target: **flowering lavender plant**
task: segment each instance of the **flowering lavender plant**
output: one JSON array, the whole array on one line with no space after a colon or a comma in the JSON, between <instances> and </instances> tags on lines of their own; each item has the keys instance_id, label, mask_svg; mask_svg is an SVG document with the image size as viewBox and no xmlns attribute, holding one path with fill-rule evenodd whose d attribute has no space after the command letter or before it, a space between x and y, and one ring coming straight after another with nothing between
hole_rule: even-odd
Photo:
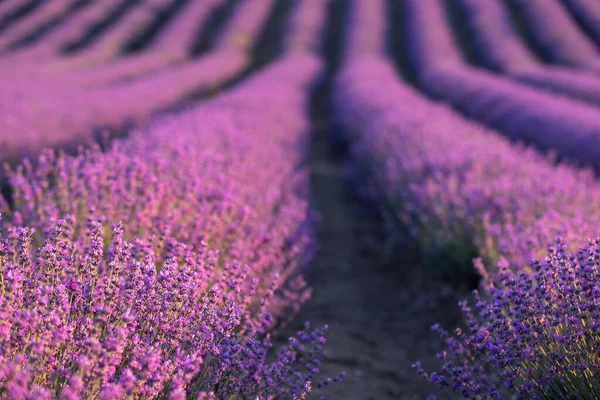
<instances>
[{"instance_id":1,"label":"flowering lavender plant","mask_svg":"<svg viewBox=\"0 0 600 400\"><path fill-rule=\"evenodd\" d=\"M549 247L547 256L532 263L530 268L514 272L504 260L498 263L499 275L487 284L483 292L474 291L476 314L465 301L460 303L468 325L468 332L457 328L452 336L436 324L431 329L438 331L449 349L437 355L444 362L440 372L425 373L419 363L413 364L420 374L440 386L458 392L471 399L497 399L518 398L549 399L597 399L600 394L600 361L596 355L600 346L600 237L574 253L569 253L562 239L558 237L556 245Z\"/></svg>"},{"instance_id":2,"label":"flowering lavender plant","mask_svg":"<svg viewBox=\"0 0 600 400\"><path fill-rule=\"evenodd\" d=\"M310 382L323 357L324 329L310 330L308 325L277 352L274 363L265 362L271 345L268 334L243 334L249 331L241 320L241 277L234 279L226 273L219 273L218 258L206 248L194 253L181 243L171 242L169 256L160 264L151 248L140 240L125 242L121 224L113 225L112 236L104 235L101 224L93 220L88 221L85 239L73 239L74 230L71 222L60 220L50 229L41 247L32 246L33 228L11 228L0 240L0 396L11 398L117 399L129 397L178 399L191 398L300 398L310 391ZM238 298L232 298L231 293L238 293Z\"/></svg>"}]
</instances>

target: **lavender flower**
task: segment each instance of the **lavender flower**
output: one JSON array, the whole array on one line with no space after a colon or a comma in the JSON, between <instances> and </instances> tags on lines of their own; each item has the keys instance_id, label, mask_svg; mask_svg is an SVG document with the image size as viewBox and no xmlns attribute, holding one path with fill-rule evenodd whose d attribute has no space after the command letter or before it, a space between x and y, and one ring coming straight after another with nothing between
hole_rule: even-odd
<instances>
[{"instance_id":1,"label":"lavender flower","mask_svg":"<svg viewBox=\"0 0 600 400\"><path fill-rule=\"evenodd\" d=\"M415 364L420 374L435 384L461 394L466 398L478 399L482 398L509 399L516 393L521 398L550 399L597 399L600 394L600 364L594 355L600 343L599 282L600 239L591 240L588 245L573 253L568 252L561 238L549 248L547 256L533 263L530 268L515 272L504 262L500 262L498 279L488 285L483 293L474 292L475 312L466 301L459 303L467 320L468 332L457 329L452 336L437 325L431 328L439 332L449 349L438 356L443 362L440 372L427 373Z\"/></svg>"},{"instance_id":2,"label":"lavender flower","mask_svg":"<svg viewBox=\"0 0 600 400\"><path fill-rule=\"evenodd\" d=\"M73 222L58 220L38 248L32 246L34 230L29 228L10 228L0 240L0 394L10 398L116 398L133 397L178 399L211 396L216 399L249 398L259 395L265 398L303 396L311 387L307 385L314 371L305 370L307 365L317 365L322 359L323 330L306 328L277 352L276 361L270 364L265 361L271 346L268 335L256 334L239 337L241 325L239 304L228 295L237 288L204 279L219 269L218 260L211 251L191 252L183 244L171 242L171 250L164 262L158 263L156 254L142 240L123 241L123 228L120 224L112 225L112 238L104 234L101 223L89 219L84 239L71 240L74 230Z\"/></svg>"}]
</instances>

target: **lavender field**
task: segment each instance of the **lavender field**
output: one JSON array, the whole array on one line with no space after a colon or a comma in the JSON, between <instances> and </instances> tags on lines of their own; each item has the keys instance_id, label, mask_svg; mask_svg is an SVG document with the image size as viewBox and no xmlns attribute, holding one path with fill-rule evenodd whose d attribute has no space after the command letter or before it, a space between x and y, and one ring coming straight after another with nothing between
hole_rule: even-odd
<instances>
[{"instance_id":1,"label":"lavender field","mask_svg":"<svg viewBox=\"0 0 600 400\"><path fill-rule=\"evenodd\" d=\"M600 400L600 3L596 0L0 0L0 179L0 399L202 399L206 400L329 399L464 399Z\"/></svg>"}]
</instances>

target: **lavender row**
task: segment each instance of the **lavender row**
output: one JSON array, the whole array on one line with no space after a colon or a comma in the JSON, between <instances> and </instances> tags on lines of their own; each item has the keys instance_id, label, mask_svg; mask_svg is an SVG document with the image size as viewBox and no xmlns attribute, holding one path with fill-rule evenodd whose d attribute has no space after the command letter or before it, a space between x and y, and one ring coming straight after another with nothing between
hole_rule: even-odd
<instances>
[{"instance_id":1,"label":"lavender row","mask_svg":"<svg viewBox=\"0 0 600 400\"><path fill-rule=\"evenodd\" d=\"M417 71L423 73L431 67L452 66L463 65L462 55L451 34L451 29L445 15L441 4L434 0L423 0L423 2L408 1L402 3L406 13L406 33L410 38L407 42L408 53Z\"/></svg>"},{"instance_id":2,"label":"lavender row","mask_svg":"<svg viewBox=\"0 0 600 400\"><path fill-rule=\"evenodd\" d=\"M431 329L439 331L448 348L439 354L442 366L441 372L426 373L417 362L413 366L431 382L470 398L510 399L518 394L536 398L594 398L600 388L596 378L600 366L590 354L598 343L598 240L573 255L567 253L565 242L577 247L596 234L599 220L595 211L600 204L600 183L590 173L565 166L554 166L538 153L512 145L494 133L463 119L444 106L430 102L397 80L393 68L387 60L373 57L356 60L346 65L335 85L335 112L354 138L353 154L366 165L373 190L389 215L401 219L412 228L411 232L429 252L442 253L462 265L468 264L474 250L485 257L486 264L477 259L476 266L486 279L484 296L475 295L475 303L479 313L472 313L466 301L460 303L469 329L464 332L458 329L452 337L435 324ZM565 235L544 259L530 264L530 259L546 255L557 235ZM529 270L513 271L528 266Z\"/></svg>"},{"instance_id":3,"label":"lavender row","mask_svg":"<svg viewBox=\"0 0 600 400\"><path fill-rule=\"evenodd\" d=\"M33 12L20 20L15 24L4 30L0 35L0 48L4 48L9 44L14 42L24 36L30 31L35 29L44 23L57 17L66 12L69 8L73 6L74 0L61 0L57 1L44 3Z\"/></svg>"},{"instance_id":4,"label":"lavender row","mask_svg":"<svg viewBox=\"0 0 600 400\"><path fill-rule=\"evenodd\" d=\"M100 33L98 38L82 49L72 54L46 59L43 63L37 62L33 59L25 60L17 54L12 64L10 58L3 64L0 70L5 77L13 79L17 77L27 78L34 74L58 73L78 68L94 66L110 60L118 56L124 44L142 27L151 23L160 7L167 5L170 0L162 0L156 4L148 4L142 3L127 11L116 23L111 25ZM15 63L21 66L15 69ZM67 42L61 45L68 45L71 43Z\"/></svg>"},{"instance_id":5,"label":"lavender row","mask_svg":"<svg viewBox=\"0 0 600 400\"><path fill-rule=\"evenodd\" d=\"M451 104L470 117L478 120L500 131L512 139L531 143L543 150L548 150L577 163L582 163L599 168L598 157L600 153L600 113L595 107L524 87L481 70L461 68L440 70L430 74L424 79L424 86L428 93Z\"/></svg>"},{"instance_id":6,"label":"lavender row","mask_svg":"<svg viewBox=\"0 0 600 400\"><path fill-rule=\"evenodd\" d=\"M594 42L581 31L568 12L558 0L509 0L518 11L536 45L540 49L544 56L552 62L579 67L597 72L600 68L600 56Z\"/></svg>"},{"instance_id":7,"label":"lavender row","mask_svg":"<svg viewBox=\"0 0 600 400\"><path fill-rule=\"evenodd\" d=\"M426 373L418 362L413 365L429 381L470 398L508 399L517 396L528 398L596 398L600 385L596 379L600 366L590 355L598 344L598 276L598 240L574 255L567 253L562 238L550 250L547 258L531 265L534 272L523 270L516 274L512 269L529 265L529 260L547 254L546 247L561 233L573 247L597 234L598 218L594 217L600 200L600 185L591 172L555 165L538 153L509 143L496 134L462 118L445 106L433 103L398 81L391 63L382 57L354 58L343 68L334 85L334 113L351 138L354 158L361 161L368 175L367 181L388 216L402 220L426 250L436 255L440 252L460 265L469 265L474 254L482 254L491 267L498 260L498 268L487 269L481 261L475 263L489 285L484 297L475 296L478 313L472 312L466 301L459 303L467 319L468 331L456 330L452 337L435 324L431 329L439 331L449 349L438 354L442 364L441 372Z\"/></svg>"},{"instance_id":8,"label":"lavender row","mask_svg":"<svg viewBox=\"0 0 600 400\"><path fill-rule=\"evenodd\" d=\"M574 17L587 31L595 41L597 45L600 45L600 4L592 0L563 0L564 3Z\"/></svg>"},{"instance_id":9,"label":"lavender row","mask_svg":"<svg viewBox=\"0 0 600 400\"><path fill-rule=\"evenodd\" d=\"M118 128L146 123L153 114L172 105L194 90L213 90L238 75L248 64L247 56L238 52L218 52L146 78L111 87L86 91L68 90L58 93L51 83L34 82L36 87L29 90L26 82L10 92L5 90L7 107L3 109L3 118L2 149L0 156L6 161L14 161L26 156L34 156L44 147L73 148L81 144L91 143L99 138L98 133L107 128Z\"/></svg>"},{"instance_id":10,"label":"lavender row","mask_svg":"<svg viewBox=\"0 0 600 400\"><path fill-rule=\"evenodd\" d=\"M328 0L298 0L289 22L286 27L285 43L283 47L289 51L309 52L320 53L322 45L322 40L323 30L326 23Z\"/></svg>"},{"instance_id":11,"label":"lavender row","mask_svg":"<svg viewBox=\"0 0 600 400\"><path fill-rule=\"evenodd\" d=\"M548 244L559 234L565 235L574 246L595 235L596 220L594 210L600 200L600 187L590 173L563 166L553 167L550 161L533 151L512 145L495 133L465 120L445 107L428 101L407 87L395 81L394 71L387 61L374 59L352 64L338 77L335 112L352 135L358 139L356 154L374 164L373 177L384 196L390 200L399 216L414 229L414 235L435 252L447 252L463 265L468 265L474 249L494 262L500 256L507 257L513 266L524 266L533 258L540 256Z\"/></svg>"},{"instance_id":12,"label":"lavender row","mask_svg":"<svg viewBox=\"0 0 600 400\"><path fill-rule=\"evenodd\" d=\"M145 51L128 55L98 66L65 71L46 71L36 78L28 77L28 81L35 79L52 79L55 85L59 85L64 88L101 87L117 82L135 78L143 75L158 71L171 65L184 62L188 58L190 50L195 39L196 27L204 24L210 15L211 11L223 4L226 0L212 0L212 1L188 3L189 7L185 7L180 16L176 18L166 27L158 33L156 38L150 43Z\"/></svg>"},{"instance_id":13,"label":"lavender row","mask_svg":"<svg viewBox=\"0 0 600 400\"><path fill-rule=\"evenodd\" d=\"M297 275L307 245L306 170L300 167L308 138L307 102L310 87L322 68L319 60L310 56L294 56L283 60L214 101L167 120L114 145L105 153L92 149L74 157L44 155L34 170L25 165L10 175L15 194L14 208L8 212L3 287L3 331L13 338L10 346L2 347L5 373L0 380L0 388L11 395L29 393L41 396L71 395L76 398L86 393L103 398L128 396L184 398L199 394L205 398L303 398L322 358L323 331L302 332L280 351L275 363L265 361L270 339L266 333L278 319L303 302L306 291ZM114 227L113 239L102 234L102 228L119 219L126 223ZM36 261L27 262L33 243L43 243ZM32 345L31 337L43 352L38 357L24 351ZM18 226L36 227L38 233Z\"/></svg>"},{"instance_id":14,"label":"lavender row","mask_svg":"<svg viewBox=\"0 0 600 400\"><path fill-rule=\"evenodd\" d=\"M500 72L514 73L526 70L532 70L541 68L541 64L519 36L511 20L506 6L502 1L492 0L458 0L459 10L468 22L469 36L472 40L476 54L480 62L488 68Z\"/></svg>"},{"instance_id":15,"label":"lavender row","mask_svg":"<svg viewBox=\"0 0 600 400\"><path fill-rule=\"evenodd\" d=\"M128 10L123 16L118 19L116 24L110 25L108 29L102 31L99 37L89 45L74 53L74 55L58 62L56 66L48 66L49 68L62 70L82 66L100 64L116 57L121 53L124 46L134 35L145 27L150 25L163 8L168 7L172 0L155 0L149 3L143 2Z\"/></svg>"},{"instance_id":16,"label":"lavender row","mask_svg":"<svg viewBox=\"0 0 600 400\"><path fill-rule=\"evenodd\" d=\"M386 4L380 0L367 1L361 0L353 0L350 7L346 34L346 44L344 47L345 58L349 60L355 57L364 57L364 56L381 54L385 52L387 29L387 24L385 18L385 11Z\"/></svg>"},{"instance_id":17,"label":"lavender row","mask_svg":"<svg viewBox=\"0 0 600 400\"><path fill-rule=\"evenodd\" d=\"M459 4L471 29L477 54L485 66L501 72L506 72L510 77L527 84L570 96L593 104L600 105L600 78L594 73L557 66L549 66L540 64L523 42L512 25L507 11L499 0L460 0Z\"/></svg>"},{"instance_id":18,"label":"lavender row","mask_svg":"<svg viewBox=\"0 0 600 400\"><path fill-rule=\"evenodd\" d=\"M101 20L103 16L109 13L112 8L119 4L119 0L107 0L100 2L92 2L82 9L80 9L60 24L49 31L36 41L27 46L3 55L0 65L2 65L6 62L13 63L16 61L21 61L25 62L30 61L39 61L56 56L60 51L61 47L66 44L69 40L73 40L83 35L91 24Z\"/></svg>"},{"instance_id":19,"label":"lavender row","mask_svg":"<svg viewBox=\"0 0 600 400\"><path fill-rule=\"evenodd\" d=\"M4 2L4 4L0 4L0 18L3 18L16 8L22 5L22 4L19 4L19 1L24 4L25 0L17 0L16 2Z\"/></svg>"},{"instance_id":20,"label":"lavender row","mask_svg":"<svg viewBox=\"0 0 600 400\"><path fill-rule=\"evenodd\" d=\"M238 6L239 10L235 14L224 29L224 31L215 44L215 49L223 50L232 49L242 49L249 50L260 33L266 19L265 17L271 10L275 4L275 0L259 0L257 1L246 1Z\"/></svg>"},{"instance_id":21,"label":"lavender row","mask_svg":"<svg viewBox=\"0 0 600 400\"><path fill-rule=\"evenodd\" d=\"M3 120L7 121L2 137L3 147L0 156L11 161L36 154L43 148L48 146L66 148L94 141L98 127L118 127L124 124L138 124L146 122L153 112L160 111L174 104L185 95L200 90L213 90L241 73L249 64L249 55L245 54L251 43L245 43L238 49L214 51L198 59L179 64L146 77L111 86L82 91L66 88L61 92L56 91L55 81L47 80L18 81L4 84L6 106L2 107L6 116ZM245 34L252 20L254 31L263 25L268 17L272 0L246 0L235 12L233 18L244 22L240 27L232 23L224 32L225 37L234 36L238 33ZM239 16L254 15L245 21ZM79 105L73 110L73 104Z\"/></svg>"},{"instance_id":22,"label":"lavender row","mask_svg":"<svg viewBox=\"0 0 600 400\"><path fill-rule=\"evenodd\" d=\"M459 65L446 68L444 64L431 64L427 70L418 70L422 87L432 96L446 101L466 114L502 132L510 138L531 143L544 150L553 150L563 157L598 167L598 155L600 151L600 111L590 105L520 85L509 80L483 70ZM409 18L436 10L438 18L428 20L426 24L414 24L409 34L418 41L425 42L427 38L432 39L448 36L448 29L440 29L448 24L443 16L441 3L437 0L417 1L408 0L410 8ZM420 52L425 53L433 49L425 45L422 49L413 49L411 56L418 61L414 63L418 65L420 60L431 56L421 56Z\"/></svg>"},{"instance_id":23,"label":"lavender row","mask_svg":"<svg viewBox=\"0 0 600 400\"><path fill-rule=\"evenodd\" d=\"M58 78L63 85L76 86L81 83L94 82L103 83L104 73L109 81L114 75L118 78L130 76L136 72L137 68L151 70L178 60L170 60L166 55L140 57L139 61L123 61L119 60L93 68L93 64L117 55L132 30L131 23L141 17L148 18L151 10L159 6L160 2L152 6L143 4L128 13L108 32L101 36L98 41L71 57L63 57L43 63L33 62L25 62L19 57L13 60L21 66L15 69L13 64L8 60L0 70L5 77L13 79L17 78L31 80L31 76L51 74L53 80ZM257 38L274 1L259 0L254 2L242 1L237 5L234 15L222 32L218 41L226 42L231 41L230 45L220 46L217 42L216 49L234 49L249 51ZM204 2L204 9L201 15L204 19L208 18L208 11L219 5L219 2ZM111 64L115 66L116 72L92 72L96 70L102 71L111 70ZM230 39L243 36L244 40L239 43L233 43L236 39ZM192 24L186 24L193 31L186 34L192 35L196 33ZM73 82L69 76L75 68ZM83 68L82 72L76 71L78 67ZM181 42L181 37L176 39ZM164 3L168 0L160 0ZM123 75L118 75L122 71Z\"/></svg>"}]
</instances>

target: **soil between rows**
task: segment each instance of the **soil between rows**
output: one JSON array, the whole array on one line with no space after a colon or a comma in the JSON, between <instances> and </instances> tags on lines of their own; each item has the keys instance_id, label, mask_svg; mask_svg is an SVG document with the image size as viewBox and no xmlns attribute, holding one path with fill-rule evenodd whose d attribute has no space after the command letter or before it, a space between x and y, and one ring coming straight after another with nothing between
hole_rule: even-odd
<instances>
[{"instance_id":1,"label":"soil between rows","mask_svg":"<svg viewBox=\"0 0 600 400\"><path fill-rule=\"evenodd\" d=\"M320 378L337 376L342 370L347 372L344 382L313 391L312 400L326 395L334 399L398 399L403 400L424 399L430 394L436 394L439 399L450 398L437 391L435 387L418 376L410 364L420 359L426 369L431 370L439 366L435 354L443 349L439 337L429 329L432 324L437 323L450 330L461 324L462 318L457 303L469 294L442 280L439 275L421 264L415 250L407 243L397 246L390 261L383 258L384 236L381 231L382 223L373 207L352 194L352 184L348 179L348 160L330 140L329 83L325 83L314 97L312 106L313 128L310 163L311 195L312 208L319 214L320 220L316 234L317 251L308 269L307 280L314 293L284 333L291 334L309 320L313 326L329 325L326 360L322 365Z\"/></svg>"}]
</instances>

